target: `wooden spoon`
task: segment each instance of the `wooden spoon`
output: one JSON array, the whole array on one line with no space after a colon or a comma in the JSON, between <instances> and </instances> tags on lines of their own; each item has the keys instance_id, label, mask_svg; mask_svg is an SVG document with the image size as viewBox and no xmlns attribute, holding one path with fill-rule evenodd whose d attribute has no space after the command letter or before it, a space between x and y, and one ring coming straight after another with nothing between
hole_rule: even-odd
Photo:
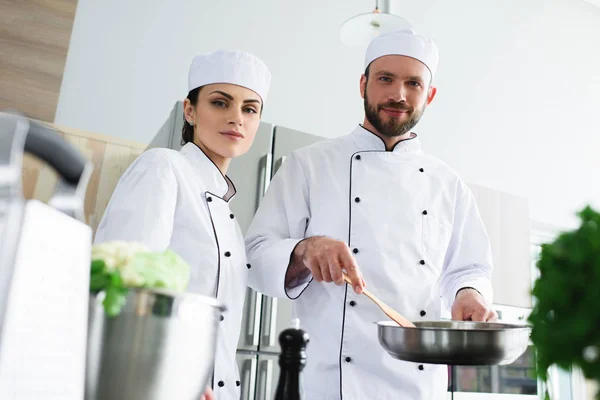
<instances>
[{"instance_id":1,"label":"wooden spoon","mask_svg":"<svg viewBox=\"0 0 600 400\"><path fill-rule=\"evenodd\" d=\"M382 301L375 296L369 291L365 288L363 288L362 294L366 295L369 298L390 318L401 326L414 328L416 327L414 324L399 313L387 305ZM352 286L352 283L350 279L347 274L343 272L343 276L345 281Z\"/></svg>"}]
</instances>

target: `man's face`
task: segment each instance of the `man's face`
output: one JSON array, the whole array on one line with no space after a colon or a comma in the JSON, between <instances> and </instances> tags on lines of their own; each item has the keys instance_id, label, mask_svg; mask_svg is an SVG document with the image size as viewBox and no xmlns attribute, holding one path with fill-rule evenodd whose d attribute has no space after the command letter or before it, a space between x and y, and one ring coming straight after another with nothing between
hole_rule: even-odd
<instances>
[{"instance_id":1,"label":"man's face","mask_svg":"<svg viewBox=\"0 0 600 400\"><path fill-rule=\"evenodd\" d=\"M388 55L377 59L370 64L368 78L364 74L361 78L361 95L364 99L365 114L368 121L381 135L388 137L400 136L410 131L420 119L427 105L432 101L436 91L434 87L430 86L431 76L429 69L422 63L414 58L396 55Z\"/></svg>"}]
</instances>

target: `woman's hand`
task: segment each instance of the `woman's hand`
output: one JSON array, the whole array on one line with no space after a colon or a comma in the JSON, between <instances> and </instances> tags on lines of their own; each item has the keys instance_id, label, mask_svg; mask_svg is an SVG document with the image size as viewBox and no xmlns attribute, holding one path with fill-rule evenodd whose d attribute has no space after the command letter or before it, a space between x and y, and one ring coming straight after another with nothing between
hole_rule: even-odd
<instances>
[{"instance_id":1,"label":"woman's hand","mask_svg":"<svg viewBox=\"0 0 600 400\"><path fill-rule=\"evenodd\" d=\"M215 400L214 393L208 386L204 394L201 398L200 400Z\"/></svg>"}]
</instances>

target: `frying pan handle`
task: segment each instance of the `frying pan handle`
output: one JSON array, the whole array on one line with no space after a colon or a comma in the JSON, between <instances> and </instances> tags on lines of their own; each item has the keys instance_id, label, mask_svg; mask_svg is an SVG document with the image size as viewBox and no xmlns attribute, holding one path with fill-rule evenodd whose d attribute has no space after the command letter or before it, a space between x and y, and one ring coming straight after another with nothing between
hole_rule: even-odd
<instances>
[{"instance_id":1,"label":"frying pan handle","mask_svg":"<svg viewBox=\"0 0 600 400\"><path fill-rule=\"evenodd\" d=\"M73 146L62 138L56 131L36 121L29 119L29 130L25 142L24 151L34 155L47 163L55 169L68 184L77 185L85 169L87 161L79 151Z\"/></svg>"}]
</instances>

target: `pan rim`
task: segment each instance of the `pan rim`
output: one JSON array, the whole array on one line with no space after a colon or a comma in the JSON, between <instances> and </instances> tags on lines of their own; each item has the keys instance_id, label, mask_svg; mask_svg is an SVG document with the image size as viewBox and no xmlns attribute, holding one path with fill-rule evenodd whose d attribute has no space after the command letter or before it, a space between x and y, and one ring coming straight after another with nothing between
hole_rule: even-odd
<instances>
[{"instance_id":1,"label":"pan rim","mask_svg":"<svg viewBox=\"0 0 600 400\"><path fill-rule=\"evenodd\" d=\"M438 331L472 332L496 332L500 331L503 332L514 331L531 330L531 327L527 325L513 324L500 322L484 323L486 324L490 324L490 328L476 328L462 329L454 327L440 327L428 326L420 327L421 324L447 322L480 324L483 322L467 321L419 321L413 322L416 326L415 328L411 327L402 327L395 322L390 320L384 320L380 321L376 321L375 324L382 328L393 328L401 330Z\"/></svg>"}]
</instances>

